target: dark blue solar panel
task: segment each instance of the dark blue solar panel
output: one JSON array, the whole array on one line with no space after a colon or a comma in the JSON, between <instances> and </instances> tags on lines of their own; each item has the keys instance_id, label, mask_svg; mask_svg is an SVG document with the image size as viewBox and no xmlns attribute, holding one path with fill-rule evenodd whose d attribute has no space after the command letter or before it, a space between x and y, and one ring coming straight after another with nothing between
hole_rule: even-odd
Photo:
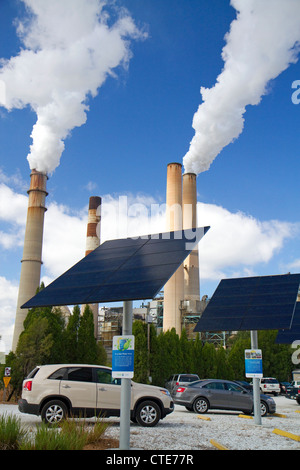
<instances>
[{"instance_id":1,"label":"dark blue solar panel","mask_svg":"<svg viewBox=\"0 0 300 470\"><path fill-rule=\"evenodd\" d=\"M40 306L52 306L110 302L116 301L150 299L156 295L206 233L209 227L149 235L134 239L120 239L107 241L97 248L22 306L22 308L30 308Z\"/></svg>"},{"instance_id":2,"label":"dark blue solar panel","mask_svg":"<svg viewBox=\"0 0 300 470\"><path fill-rule=\"evenodd\" d=\"M279 330L276 339L276 343L292 344L295 341L300 341L300 302L297 302L296 305L294 316L291 323L291 327L289 329Z\"/></svg>"},{"instance_id":3,"label":"dark blue solar panel","mask_svg":"<svg viewBox=\"0 0 300 470\"><path fill-rule=\"evenodd\" d=\"M300 274L288 275L268 276L247 278L227 279L221 281L198 323L195 328L195 331L227 331L250 330L275 329L289 328L294 314L295 307L300 281Z\"/></svg>"}]
</instances>

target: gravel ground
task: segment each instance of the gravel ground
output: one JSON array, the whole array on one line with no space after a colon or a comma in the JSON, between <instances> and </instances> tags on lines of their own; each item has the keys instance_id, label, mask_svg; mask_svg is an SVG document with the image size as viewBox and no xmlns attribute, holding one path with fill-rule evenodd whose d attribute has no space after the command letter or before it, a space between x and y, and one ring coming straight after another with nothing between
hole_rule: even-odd
<instances>
[{"instance_id":1,"label":"gravel ground","mask_svg":"<svg viewBox=\"0 0 300 470\"><path fill-rule=\"evenodd\" d=\"M199 415L187 411L184 407L176 405L174 412L163 420L154 428L144 428L132 423L130 431L130 445L131 449L152 450L212 450L217 448L210 442L213 440L230 450L300 450L300 407L296 401L282 396L275 397L276 405L276 413L285 416L276 416L272 415L262 418L262 426L254 424L254 419L239 417L244 415L234 412L225 412L213 411L203 415ZM33 426L41 422L40 418L32 415L20 414L17 405L0 404L0 414L5 413L20 415L23 425ZM109 418L111 425L106 432L107 437L119 438L119 418ZM273 433L274 429L279 429L297 436L299 441Z\"/></svg>"}]
</instances>

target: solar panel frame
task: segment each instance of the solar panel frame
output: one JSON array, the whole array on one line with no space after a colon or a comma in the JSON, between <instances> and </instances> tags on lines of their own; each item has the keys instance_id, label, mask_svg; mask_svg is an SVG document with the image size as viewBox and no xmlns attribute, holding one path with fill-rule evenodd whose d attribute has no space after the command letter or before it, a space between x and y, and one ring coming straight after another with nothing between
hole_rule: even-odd
<instances>
[{"instance_id":1,"label":"solar panel frame","mask_svg":"<svg viewBox=\"0 0 300 470\"><path fill-rule=\"evenodd\" d=\"M288 275L262 276L243 278L227 279L223 279L220 283L197 324L194 331L229 331L275 329L289 328L293 319L300 282L300 274Z\"/></svg>"},{"instance_id":2,"label":"solar panel frame","mask_svg":"<svg viewBox=\"0 0 300 470\"><path fill-rule=\"evenodd\" d=\"M199 228L147 235L141 237L111 240L105 242L77 263L31 299L20 307L25 308L110 302L119 301L152 299L158 293L209 229L209 227L201 227Z\"/></svg>"}]
</instances>

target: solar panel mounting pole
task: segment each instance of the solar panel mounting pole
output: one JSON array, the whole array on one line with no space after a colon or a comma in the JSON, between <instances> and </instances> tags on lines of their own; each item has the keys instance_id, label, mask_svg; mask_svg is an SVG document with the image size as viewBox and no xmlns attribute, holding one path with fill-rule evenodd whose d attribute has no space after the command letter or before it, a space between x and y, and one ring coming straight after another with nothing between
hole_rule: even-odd
<instances>
[{"instance_id":1,"label":"solar panel mounting pole","mask_svg":"<svg viewBox=\"0 0 300 470\"><path fill-rule=\"evenodd\" d=\"M253 381L253 393L254 415L254 420L255 424L260 425L262 424L261 415L260 393L260 379L254 376ZM251 331L251 349L258 349L258 338L257 331Z\"/></svg>"},{"instance_id":2,"label":"solar panel mounting pole","mask_svg":"<svg viewBox=\"0 0 300 470\"><path fill-rule=\"evenodd\" d=\"M130 419L131 397L131 378L121 378L121 392L120 415L120 429L119 450L130 450ZM132 335L133 304L132 301L123 301L123 314L122 331L122 335Z\"/></svg>"}]
</instances>

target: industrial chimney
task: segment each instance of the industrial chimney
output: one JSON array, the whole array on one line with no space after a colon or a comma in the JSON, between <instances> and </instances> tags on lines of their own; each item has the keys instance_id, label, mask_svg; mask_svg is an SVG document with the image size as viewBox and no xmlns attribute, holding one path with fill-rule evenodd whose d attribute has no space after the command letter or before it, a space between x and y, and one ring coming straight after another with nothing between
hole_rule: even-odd
<instances>
[{"instance_id":1,"label":"industrial chimney","mask_svg":"<svg viewBox=\"0 0 300 470\"><path fill-rule=\"evenodd\" d=\"M28 191L29 196L27 218L23 251L19 289L13 339L12 350L15 351L18 343L19 337L24 328L23 323L29 310L20 308L23 304L36 294L36 291L40 284L40 279L42 260L42 247L43 237L44 215L46 210L45 201L47 194L46 189L47 175L32 169L31 175L30 188Z\"/></svg>"},{"instance_id":2,"label":"industrial chimney","mask_svg":"<svg viewBox=\"0 0 300 470\"><path fill-rule=\"evenodd\" d=\"M197 228L197 197L196 174L192 173L185 173L183 176L182 199L183 213L183 229ZM184 268L184 300L191 301L200 301L199 270L199 264L198 247L196 247L185 260L183 264ZM193 308L195 310L196 302Z\"/></svg>"},{"instance_id":3,"label":"industrial chimney","mask_svg":"<svg viewBox=\"0 0 300 470\"><path fill-rule=\"evenodd\" d=\"M163 330L166 331L174 327L177 333L181 335L181 302L184 297L184 289L183 268L182 264L165 285L164 288L164 301L163 324ZM167 185L166 200L167 222L166 230L171 231L182 230L182 165L178 163L170 163L167 168Z\"/></svg>"},{"instance_id":4,"label":"industrial chimney","mask_svg":"<svg viewBox=\"0 0 300 470\"><path fill-rule=\"evenodd\" d=\"M88 220L87 227L86 249L85 256L86 256L100 245L100 231L101 209L101 198L97 196L92 196L89 200Z\"/></svg>"},{"instance_id":5,"label":"industrial chimney","mask_svg":"<svg viewBox=\"0 0 300 470\"><path fill-rule=\"evenodd\" d=\"M89 200L88 220L87 227L86 246L85 257L100 245L100 231L101 209L101 198L97 196L92 196ZM94 323L94 333L96 340L98 337L98 304L88 304L93 313Z\"/></svg>"}]
</instances>

